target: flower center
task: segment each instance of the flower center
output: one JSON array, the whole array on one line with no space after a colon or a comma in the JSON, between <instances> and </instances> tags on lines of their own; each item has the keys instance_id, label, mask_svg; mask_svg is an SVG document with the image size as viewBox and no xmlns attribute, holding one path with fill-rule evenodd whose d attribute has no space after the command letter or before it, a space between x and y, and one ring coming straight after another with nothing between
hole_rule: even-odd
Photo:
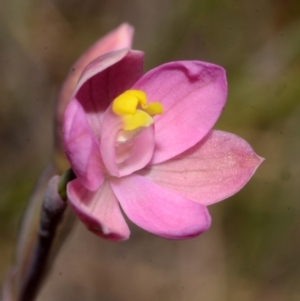
<instances>
[{"instance_id":1,"label":"flower center","mask_svg":"<svg viewBox=\"0 0 300 301\"><path fill-rule=\"evenodd\" d=\"M113 100L109 107L105 112L103 116L100 145L100 150L102 159L108 174L113 177L123 177L143 168L149 163L153 155L155 144L155 135L154 120L153 115L162 114L163 110L162 105L158 102L151 102L147 103L147 96L143 91L137 90L128 90Z\"/></svg>"},{"instance_id":2,"label":"flower center","mask_svg":"<svg viewBox=\"0 0 300 301\"><path fill-rule=\"evenodd\" d=\"M122 94L115 98L112 105L112 109L115 114L121 116L123 123L123 132L119 139L123 138L126 140L133 135L134 135L143 127L147 127L152 124L154 121L152 116L164 113L163 112L163 108L160 102L154 102L147 104L147 96L143 91L139 90L127 90Z\"/></svg>"},{"instance_id":3,"label":"flower center","mask_svg":"<svg viewBox=\"0 0 300 301\"><path fill-rule=\"evenodd\" d=\"M142 90L127 90L122 94L115 98L112 104L112 109L113 113L121 118L122 122L121 128L117 135L115 143L115 159L120 169L123 163L126 165L131 156L136 157L138 151L142 157L144 156L141 151L140 139L144 140L147 135L141 136L142 131L154 123L153 116L163 113L163 108L160 102L155 102L147 103L147 96Z\"/></svg>"}]
</instances>

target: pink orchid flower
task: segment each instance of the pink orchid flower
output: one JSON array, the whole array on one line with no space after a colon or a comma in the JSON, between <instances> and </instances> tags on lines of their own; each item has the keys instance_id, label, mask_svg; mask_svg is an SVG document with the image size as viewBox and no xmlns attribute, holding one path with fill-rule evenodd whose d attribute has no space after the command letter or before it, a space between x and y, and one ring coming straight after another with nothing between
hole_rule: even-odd
<instances>
[{"instance_id":1,"label":"pink orchid flower","mask_svg":"<svg viewBox=\"0 0 300 301\"><path fill-rule=\"evenodd\" d=\"M207 206L225 199L239 191L251 177L263 159L258 157L247 142L233 134L212 129L224 107L227 95L227 83L224 69L216 65L198 61L181 61L166 63L150 71L143 75L143 52L123 49L96 58L85 68L76 87L74 95L66 110L64 118L64 144L67 157L77 178L69 183L67 189L68 199L72 208L87 228L99 236L112 240L124 240L129 237L130 231L121 211L120 206L131 221L140 227L154 234L171 239L184 239L199 235L210 227L211 221Z\"/></svg>"}]
</instances>

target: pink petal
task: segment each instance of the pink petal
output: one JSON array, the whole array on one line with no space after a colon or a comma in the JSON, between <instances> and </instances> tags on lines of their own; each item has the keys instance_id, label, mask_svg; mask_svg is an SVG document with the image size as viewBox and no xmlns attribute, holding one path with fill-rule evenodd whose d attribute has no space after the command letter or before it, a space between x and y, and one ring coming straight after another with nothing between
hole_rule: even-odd
<instances>
[{"instance_id":1,"label":"pink petal","mask_svg":"<svg viewBox=\"0 0 300 301\"><path fill-rule=\"evenodd\" d=\"M124 211L131 221L147 231L165 238L174 239L184 239L194 237L205 231L210 227L211 219L208 211L206 207L191 201L177 194L165 189L141 176L134 174L123 178L112 178L111 181L112 188L118 199Z\"/></svg>"},{"instance_id":2,"label":"pink petal","mask_svg":"<svg viewBox=\"0 0 300 301\"><path fill-rule=\"evenodd\" d=\"M99 186L104 182L104 168L101 157L99 143L95 137L87 122L85 113L80 103L75 99L73 99L66 109L63 130L65 151L68 159L77 177L86 188L93 191L99 188Z\"/></svg>"},{"instance_id":3,"label":"pink petal","mask_svg":"<svg viewBox=\"0 0 300 301\"><path fill-rule=\"evenodd\" d=\"M116 97L125 91L131 88L134 83L142 76L143 70L143 53L138 51L131 51L127 49L121 50L109 53L98 58L88 65L83 72L75 91L76 97L82 105L87 114L87 118L90 125L98 139L100 139L102 120L102 114Z\"/></svg>"},{"instance_id":4,"label":"pink petal","mask_svg":"<svg viewBox=\"0 0 300 301\"><path fill-rule=\"evenodd\" d=\"M227 85L225 71L222 67L204 62L194 61L179 61L165 64L158 67L145 74L132 88L143 90L148 95L149 101L159 101L163 104L164 112L162 115L156 117L155 126L155 132L156 146L153 158L151 163L157 163L165 161L179 154L193 146L198 142L209 132L221 113L226 101L227 93Z\"/></svg>"},{"instance_id":5,"label":"pink petal","mask_svg":"<svg viewBox=\"0 0 300 301\"><path fill-rule=\"evenodd\" d=\"M123 125L121 118L113 113L110 106L109 109L104 114L102 131L101 136L101 144L100 146L102 159L110 175L117 176L117 177L131 174L133 172L142 168L148 164L152 157L154 148L154 129L152 125L144 129L129 141L122 143L117 143L117 136ZM116 152L117 147L125 159L120 160Z\"/></svg>"},{"instance_id":6,"label":"pink petal","mask_svg":"<svg viewBox=\"0 0 300 301\"><path fill-rule=\"evenodd\" d=\"M263 159L257 156L249 144L241 138L233 134L220 131L212 131L199 143L189 150L170 160L157 165L148 166L141 171L141 174L158 184L167 189L178 193L187 198L206 206L220 201L238 192L249 180L263 160Z\"/></svg>"},{"instance_id":7,"label":"pink petal","mask_svg":"<svg viewBox=\"0 0 300 301\"><path fill-rule=\"evenodd\" d=\"M57 100L56 115L56 134L58 135L57 139L60 140L60 133L62 126L62 121L65 109L68 103L70 102L79 78L84 68L92 61L96 58L106 53L117 50L125 48L130 48L131 46L133 35L134 30L129 24L123 23L117 28L99 40L88 50L83 54L73 66L70 70L69 74L66 79L61 89L59 96Z\"/></svg>"},{"instance_id":8,"label":"pink petal","mask_svg":"<svg viewBox=\"0 0 300 301\"><path fill-rule=\"evenodd\" d=\"M92 61L103 54L121 49L128 48L132 47L131 46L134 29L129 24L123 23L116 29L97 41L94 45L83 54L73 66L61 89L58 99L57 104L58 115L62 116L64 112L66 106L70 101L75 89L75 87L82 72L85 67Z\"/></svg>"},{"instance_id":9,"label":"pink petal","mask_svg":"<svg viewBox=\"0 0 300 301\"><path fill-rule=\"evenodd\" d=\"M101 237L111 240L118 241L128 239L130 234L130 231L121 212L116 198L110 186L109 182L105 181L101 187L97 191L93 192L89 191L81 185L80 181L76 179L68 184L67 189L68 199L72 208L80 219L90 231Z\"/></svg>"}]
</instances>

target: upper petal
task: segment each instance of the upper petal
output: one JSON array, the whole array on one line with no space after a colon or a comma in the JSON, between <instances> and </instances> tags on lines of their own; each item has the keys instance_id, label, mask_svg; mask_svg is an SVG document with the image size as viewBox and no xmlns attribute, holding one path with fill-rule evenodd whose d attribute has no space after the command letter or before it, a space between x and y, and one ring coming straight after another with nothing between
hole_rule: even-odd
<instances>
[{"instance_id":1,"label":"upper petal","mask_svg":"<svg viewBox=\"0 0 300 301\"><path fill-rule=\"evenodd\" d=\"M77 215L90 231L94 232L97 235L106 239L118 241L128 239L130 234L130 231L121 212L116 198L110 186L109 182L105 181L101 187L97 191L93 192L89 191L81 185L80 181L76 179L68 184L67 189L68 199L71 206Z\"/></svg>"},{"instance_id":2,"label":"upper petal","mask_svg":"<svg viewBox=\"0 0 300 301\"><path fill-rule=\"evenodd\" d=\"M92 129L97 137L100 137L102 121L101 117L103 112L107 109L111 102L119 95L130 88L142 75L143 71L143 53L138 51L132 51L128 49L118 50L104 55L96 59L86 67L81 76L75 90L75 96L82 105L87 115L87 119Z\"/></svg>"},{"instance_id":3,"label":"upper petal","mask_svg":"<svg viewBox=\"0 0 300 301\"><path fill-rule=\"evenodd\" d=\"M106 53L117 50L125 48L130 48L131 46L134 31L133 27L126 23L123 23L117 28L99 40L86 51L77 61L72 67L65 81L62 86L57 100L56 113L56 136L58 147L59 147L61 136L62 121L66 106L70 102L79 78L84 68L92 61L96 58Z\"/></svg>"},{"instance_id":4,"label":"upper petal","mask_svg":"<svg viewBox=\"0 0 300 301\"><path fill-rule=\"evenodd\" d=\"M210 216L206 207L189 200L178 194L165 189L158 185L150 181L146 178L135 174L121 178L112 178L111 181L112 188L118 199L124 211L131 221L147 231L165 238L174 239L184 239L194 237L199 235L210 227L211 221Z\"/></svg>"},{"instance_id":5,"label":"upper petal","mask_svg":"<svg viewBox=\"0 0 300 301\"><path fill-rule=\"evenodd\" d=\"M66 109L63 128L64 144L66 155L77 177L85 187L91 190L95 190L103 183L104 177L104 168L101 157L100 150L100 144L94 135L86 120L86 115L80 103L75 99L73 99Z\"/></svg>"},{"instance_id":6,"label":"upper petal","mask_svg":"<svg viewBox=\"0 0 300 301\"><path fill-rule=\"evenodd\" d=\"M75 87L82 72L87 65L95 59L100 56L109 52L131 47L133 35L134 30L133 27L126 23L123 23L117 28L100 39L87 50L76 62L72 67L69 74L66 79L62 87L57 101L59 113L63 114L66 106L70 101L75 89Z\"/></svg>"},{"instance_id":7,"label":"upper petal","mask_svg":"<svg viewBox=\"0 0 300 301\"><path fill-rule=\"evenodd\" d=\"M153 154L154 146L154 130L153 125L141 129L141 131L131 138L123 142L122 141L118 142L117 137L123 126L121 118L113 113L111 107L109 107L104 114L100 148L103 161L110 175L116 176L118 177L127 175L146 166L150 161Z\"/></svg>"},{"instance_id":8,"label":"upper petal","mask_svg":"<svg viewBox=\"0 0 300 301\"><path fill-rule=\"evenodd\" d=\"M148 166L141 171L143 175L162 186L171 191L177 192L187 198L204 205L209 205L222 200L238 192L249 180L263 160L257 155L246 141L239 137L230 133L219 131L212 131L199 143L187 151L170 160L157 165Z\"/></svg>"},{"instance_id":9,"label":"upper petal","mask_svg":"<svg viewBox=\"0 0 300 301\"><path fill-rule=\"evenodd\" d=\"M132 88L142 90L148 95L149 102L158 101L162 103L165 111L162 115L155 117L155 133L156 145L152 161L152 163L158 163L169 159L181 153L194 145L198 142L209 132L221 113L226 101L227 93L227 85L225 71L222 67L204 62L194 61L179 61L165 64L158 67L145 74Z\"/></svg>"}]
</instances>

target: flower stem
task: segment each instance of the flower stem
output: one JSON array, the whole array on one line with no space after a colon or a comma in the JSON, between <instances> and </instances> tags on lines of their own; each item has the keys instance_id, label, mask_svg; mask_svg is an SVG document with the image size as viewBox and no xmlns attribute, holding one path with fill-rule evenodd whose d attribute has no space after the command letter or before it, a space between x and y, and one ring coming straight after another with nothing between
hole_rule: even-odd
<instances>
[{"instance_id":1,"label":"flower stem","mask_svg":"<svg viewBox=\"0 0 300 301\"><path fill-rule=\"evenodd\" d=\"M24 279L20 295L18 301L32 301L34 300L41 285L47 268L47 264L52 245L56 232L58 226L61 221L66 208L66 201L67 197L66 192L67 183L75 178L73 171L69 170L61 176L55 176L50 180L45 194L41 211L41 216L40 223L37 235L37 238L30 264Z\"/></svg>"}]
</instances>

